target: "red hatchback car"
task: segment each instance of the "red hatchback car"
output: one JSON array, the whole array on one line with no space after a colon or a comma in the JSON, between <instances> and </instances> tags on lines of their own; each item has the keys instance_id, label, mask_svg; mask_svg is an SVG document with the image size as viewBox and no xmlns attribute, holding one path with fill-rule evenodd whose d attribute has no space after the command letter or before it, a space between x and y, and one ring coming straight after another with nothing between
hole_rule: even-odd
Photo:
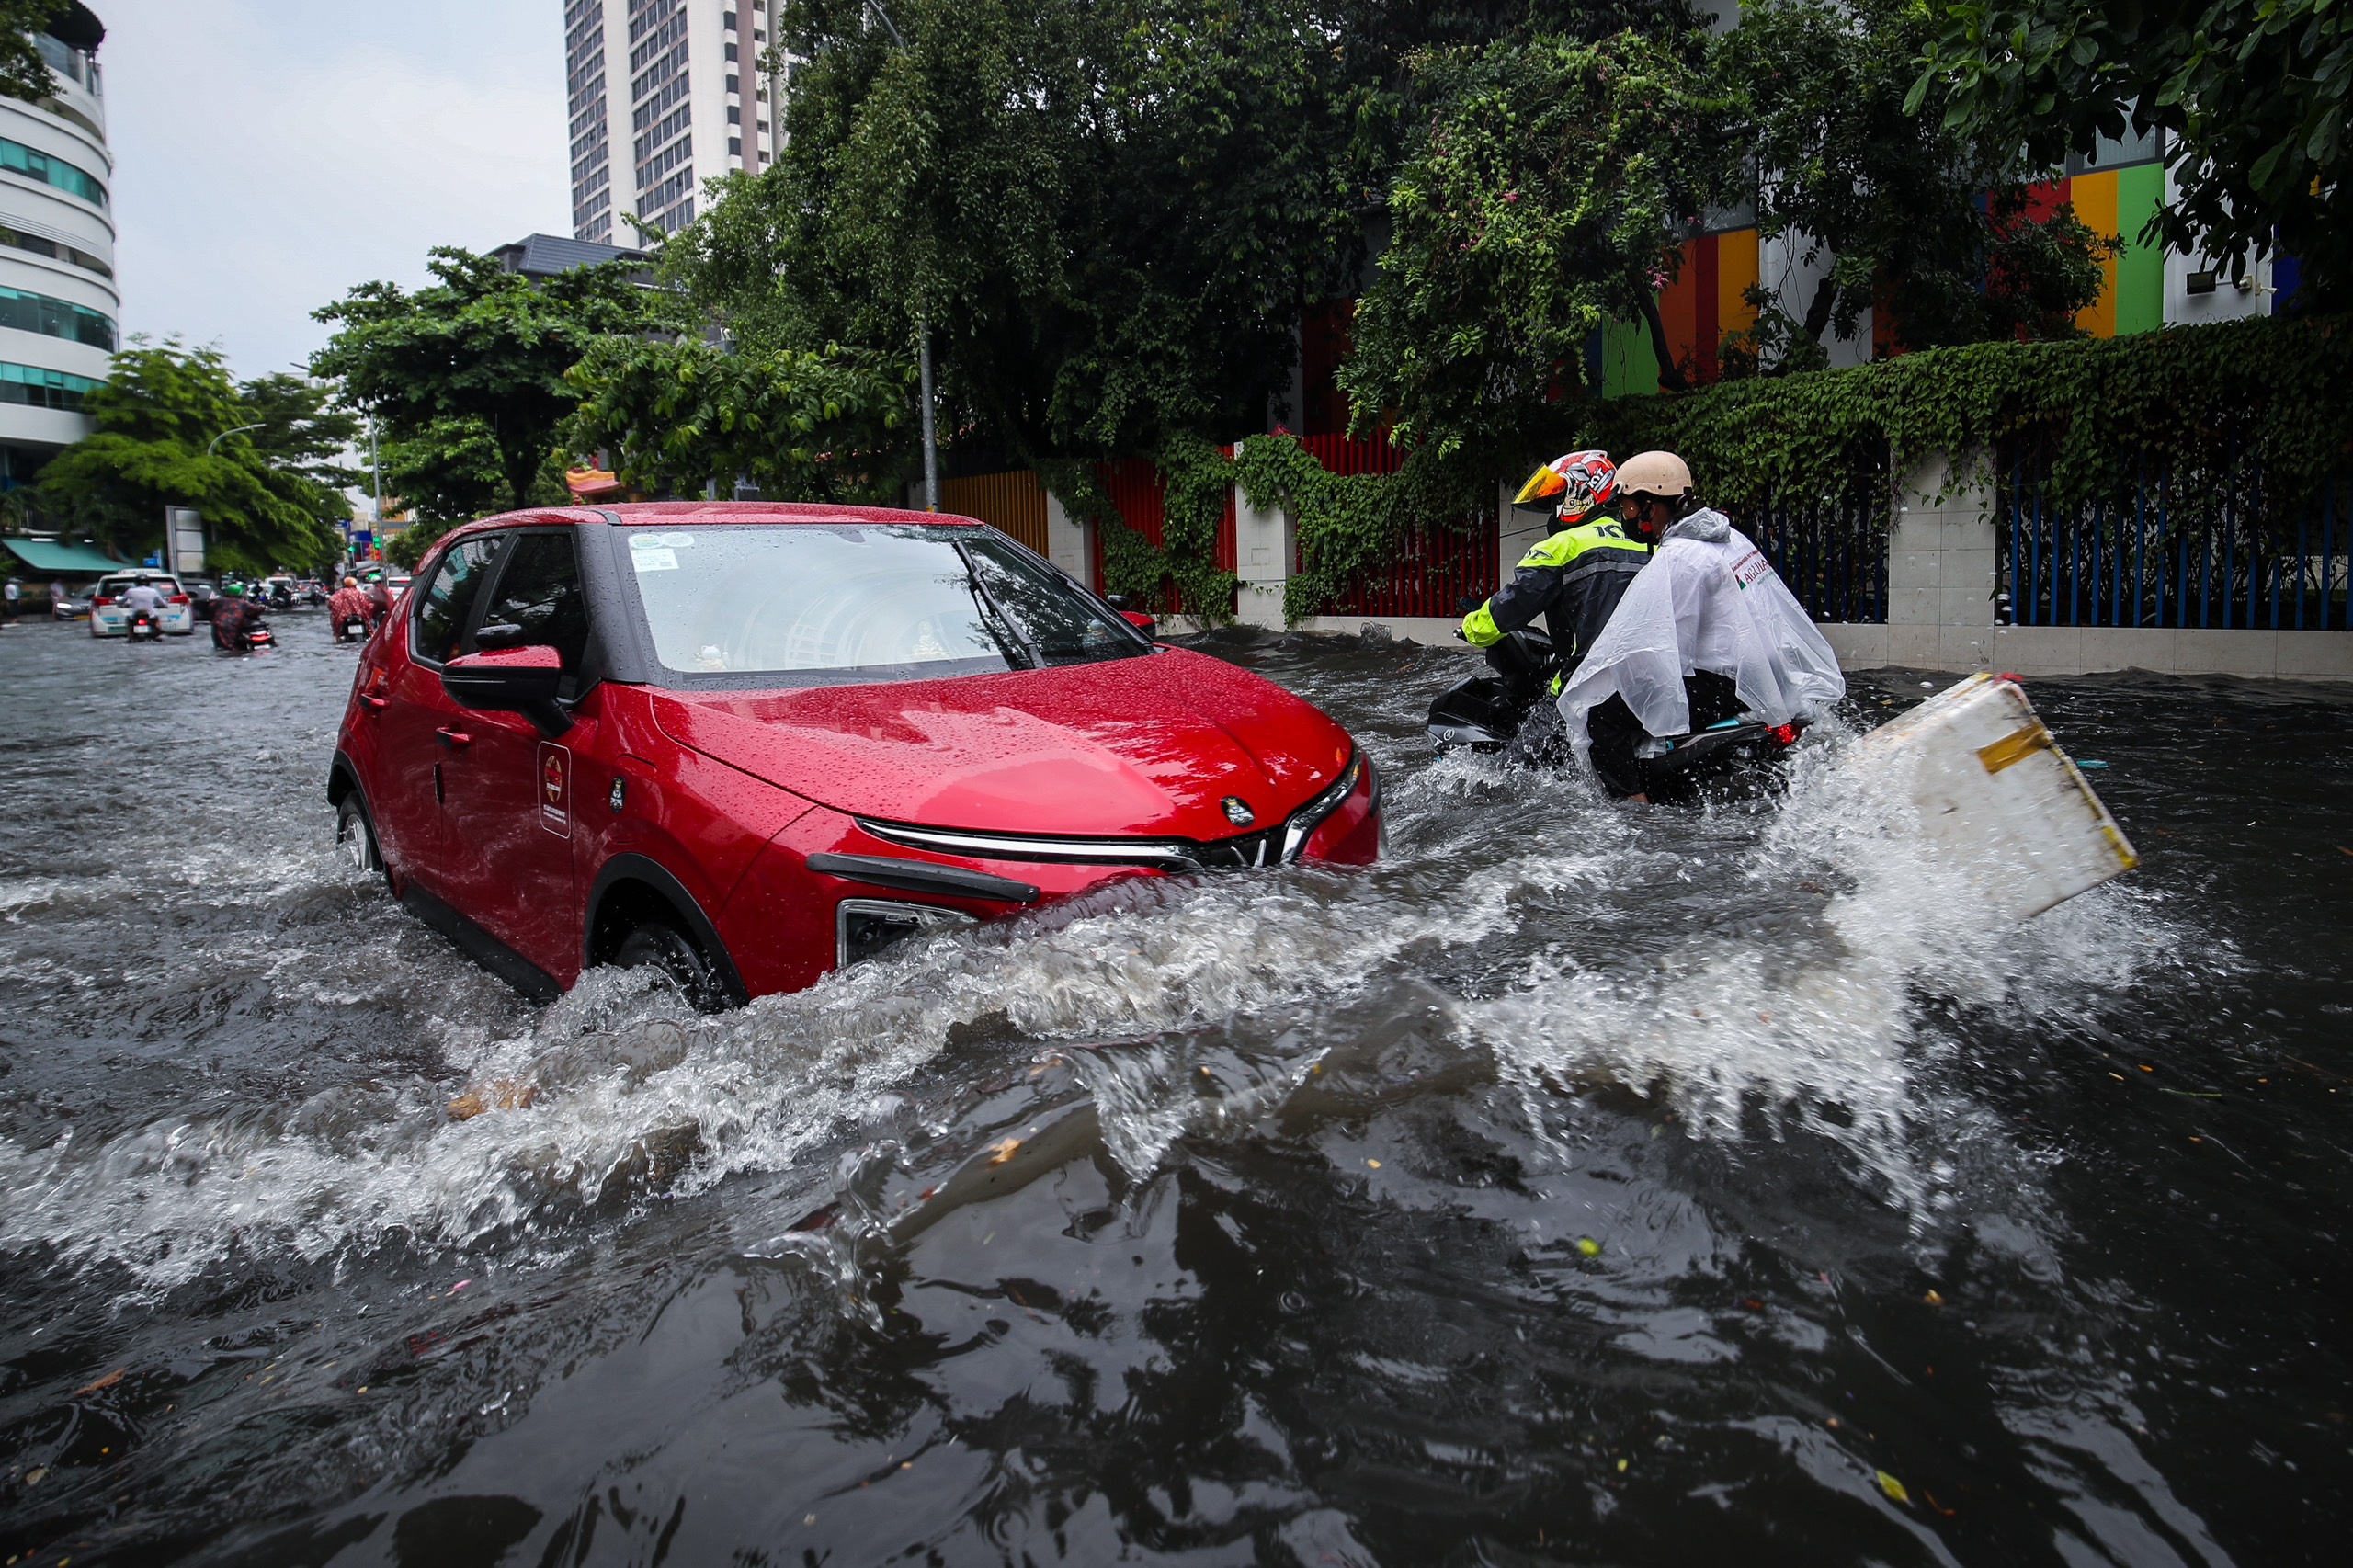
<instances>
[{"instance_id":1,"label":"red hatchback car","mask_svg":"<svg viewBox=\"0 0 2353 1568\"><path fill-rule=\"evenodd\" d=\"M549 1000L597 964L659 964L707 1008L801 988L915 930L1007 915L1120 879L1316 862L1367 865L1381 848L1380 795L1371 766L1340 726L1310 704L1231 664L1156 642L1108 603L1006 534L969 519L877 508L679 502L518 513L470 525L443 540L364 649L329 777L339 843L419 915L529 995Z\"/></svg>"}]
</instances>

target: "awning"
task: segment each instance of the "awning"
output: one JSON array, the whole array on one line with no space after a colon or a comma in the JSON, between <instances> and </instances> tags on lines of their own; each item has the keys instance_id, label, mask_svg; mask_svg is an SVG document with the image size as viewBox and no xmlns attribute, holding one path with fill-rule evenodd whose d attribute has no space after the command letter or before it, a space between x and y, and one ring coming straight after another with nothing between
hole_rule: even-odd
<instances>
[{"instance_id":1,"label":"awning","mask_svg":"<svg viewBox=\"0 0 2353 1568\"><path fill-rule=\"evenodd\" d=\"M86 576L136 569L86 544L65 544L51 540L10 538L0 541L20 561L33 572L60 575Z\"/></svg>"}]
</instances>

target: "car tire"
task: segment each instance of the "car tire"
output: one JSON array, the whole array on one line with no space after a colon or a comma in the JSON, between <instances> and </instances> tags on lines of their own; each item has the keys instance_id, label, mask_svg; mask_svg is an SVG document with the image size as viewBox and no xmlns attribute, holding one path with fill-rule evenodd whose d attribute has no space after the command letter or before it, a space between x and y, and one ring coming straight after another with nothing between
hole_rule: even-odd
<instances>
[{"instance_id":1,"label":"car tire","mask_svg":"<svg viewBox=\"0 0 2353 1568\"><path fill-rule=\"evenodd\" d=\"M613 964L620 969L652 966L664 971L686 1001L700 1013L717 1013L726 1009L725 991L709 958L694 939L667 920L649 919L631 929L615 951Z\"/></svg>"},{"instance_id":2,"label":"car tire","mask_svg":"<svg viewBox=\"0 0 2353 1568\"><path fill-rule=\"evenodd\" d=\"M362 872L381 873L384 871L383 860L364 803L356 789L345 795L338 804L335 837L336 855L345 865Z\"/></svg>"}]
</instances>

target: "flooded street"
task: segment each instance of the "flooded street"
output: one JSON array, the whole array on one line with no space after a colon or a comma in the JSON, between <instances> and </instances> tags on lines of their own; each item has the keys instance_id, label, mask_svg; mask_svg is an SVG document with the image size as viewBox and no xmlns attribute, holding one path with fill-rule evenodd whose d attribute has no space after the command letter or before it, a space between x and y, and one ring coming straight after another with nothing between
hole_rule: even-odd
<instances>
[{"instance_id":1,"label":"flooded street","mask_svg":"<svg viewBox=\"0 0 2353 1568\"><path fill-rule=\"evenodd\" d=\"M2353 1497L2353 690L2141 675L2027 683L2144 858L2140 871L2015 928L1836 767L1845 736L1810 738L1788 801L1678 815L1612 806L1580 782L1428 751L1420 715L1462 659L1395 642L1219 633L1198 644L1302 692L1350 727L1384 770L1390 852L1379 868L1173 880L905 946L807 991L708 1019L609 970L548 1009L531 1006L333 857L324 772L355 660L314 616L285 615L274 654L227 658L200 637L135 649L42 624L0 637L0 1556L12 1563L772 1563L2299 1562L2339 1560ZM1850 733L1928 695L1922 676L1858 676Z\"/></svg>"}]
</instances>

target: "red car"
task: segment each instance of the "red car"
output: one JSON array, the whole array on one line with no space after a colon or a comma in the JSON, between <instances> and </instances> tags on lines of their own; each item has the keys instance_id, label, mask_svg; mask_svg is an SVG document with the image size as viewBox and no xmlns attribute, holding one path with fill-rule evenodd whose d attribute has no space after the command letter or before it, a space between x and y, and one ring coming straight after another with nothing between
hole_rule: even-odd
<instances>
[{"instance_id":1,"label":"red car","mask_svg":"<svg viewBox=\"0 0 2353 1568\"><path fill-rule=\"evenodd\" d=\"M328 780L339 842L359 866L381 869L403 903L529 994L548 1000L597 964L658 964L706 1008L792 990L930 925L1004 916L1119 879L1376 859L1382 833L1374 770L1342 728L1309 703L1229 663L1155 642L1136 622L1006 535L970 519L876 508L726 503L675 503L517 513L468 526L444 539L363 651Z\"/></svg>"}]
</instances>

